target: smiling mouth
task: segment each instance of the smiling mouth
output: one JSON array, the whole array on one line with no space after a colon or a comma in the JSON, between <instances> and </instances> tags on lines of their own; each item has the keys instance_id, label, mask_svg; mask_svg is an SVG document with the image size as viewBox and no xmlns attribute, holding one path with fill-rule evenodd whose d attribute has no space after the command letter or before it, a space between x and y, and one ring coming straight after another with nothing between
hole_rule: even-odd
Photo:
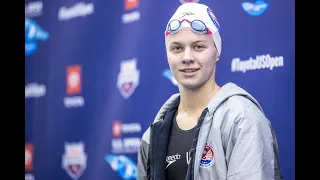
<instances>
[{"instance_id":1,"label":"smiling mouth","mask_svg":"<svg viewBox=\"0 0 320 180\"><path fill-rule=\"evenodd\" d=\"M191 73L196 71L200 69L187 68L189 69L183 69L179 71L186 73Z\"/></svg>"}]
</instances>

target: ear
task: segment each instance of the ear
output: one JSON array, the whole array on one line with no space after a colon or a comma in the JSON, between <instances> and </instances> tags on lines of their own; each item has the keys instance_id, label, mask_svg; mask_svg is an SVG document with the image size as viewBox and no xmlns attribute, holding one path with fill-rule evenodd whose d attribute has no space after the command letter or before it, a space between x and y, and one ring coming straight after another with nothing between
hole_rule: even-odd
<instances>
[{"instance_id":1,"label":"ear","mask_svg":"<svg viewBox=\"0 0 320 180\"><path fill-rule=\"evenodd\" d=\"M220 56L218 54L217 57L215 61L216 64L220 58Z\"/></svg>"}]
</instances>

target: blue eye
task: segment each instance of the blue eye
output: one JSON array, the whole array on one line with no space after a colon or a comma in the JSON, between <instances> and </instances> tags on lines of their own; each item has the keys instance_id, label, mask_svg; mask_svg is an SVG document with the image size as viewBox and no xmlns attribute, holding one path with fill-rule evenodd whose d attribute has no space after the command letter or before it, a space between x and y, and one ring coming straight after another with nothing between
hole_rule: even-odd
<instances>
[{"instance_id":1,"label":"blue eye","mask_svg":"<svg viewBox=\"0 0 320 180\"><path fill-rule=\"evenodd\" d=\"M173 51L178 51L182 49L181 47L177 46L173 47L172 48Z\"/></svg>"}]
</instances>

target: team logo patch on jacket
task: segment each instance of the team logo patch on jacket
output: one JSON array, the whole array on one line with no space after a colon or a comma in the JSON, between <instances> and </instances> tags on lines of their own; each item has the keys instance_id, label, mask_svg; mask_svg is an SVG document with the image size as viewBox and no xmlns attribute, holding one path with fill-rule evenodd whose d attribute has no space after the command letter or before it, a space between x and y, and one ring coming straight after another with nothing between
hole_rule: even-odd
<instances>
[{"instance_id":1,"label":"team logo patch on jacket","mask_svg":"<svg viewBox=\"0 0 320 180\"><path fill-rule=\"evenodd\" d=\"M200 166L203 167L209 167L213 164L215 159L214 158L214 153L213 148L209 143L205 143L207 144L205 145L201 161L200 162Z\"/></svg>"}]
</instances>

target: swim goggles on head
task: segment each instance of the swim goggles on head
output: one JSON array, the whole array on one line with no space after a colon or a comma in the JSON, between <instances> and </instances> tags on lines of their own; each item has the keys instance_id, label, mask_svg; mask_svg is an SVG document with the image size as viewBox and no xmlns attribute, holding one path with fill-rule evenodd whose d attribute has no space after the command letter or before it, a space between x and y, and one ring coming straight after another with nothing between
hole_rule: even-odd
<instances>
[{"instance_id":1,"label":"swim goggles on head","mask_svg":"<svg viewBox=\"0 0 320 180\"><path fill-rule=\"evenodd\" d=\"M196 33L199 34L212 34L212 32L206 27L205 23L200 20L194 20L190 22L189 20L185 19L184 19L180 21L176 19L174 19L168 23L167 30L165 32L165 36L167 36L169 34L174 34L178 32L181 28L182 22L185 21L189 23L190 25L190 29Z\"/></svg>"}]
</instances>

